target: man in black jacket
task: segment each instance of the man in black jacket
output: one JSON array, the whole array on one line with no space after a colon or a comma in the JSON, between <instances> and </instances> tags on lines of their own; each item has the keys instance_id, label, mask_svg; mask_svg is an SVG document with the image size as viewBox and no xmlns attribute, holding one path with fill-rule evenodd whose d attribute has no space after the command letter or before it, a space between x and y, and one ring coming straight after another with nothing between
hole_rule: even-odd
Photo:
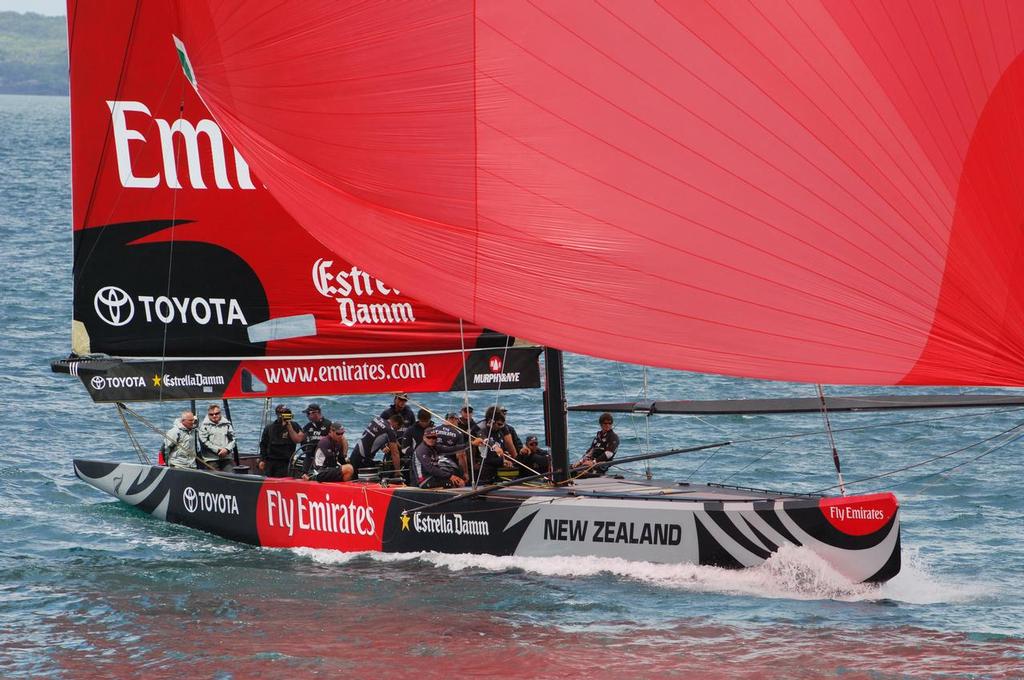
<instances>
[{"instance_id":1,"label":"man in black jacket","mask_svg":"<svg viewBox=\"0 0 1024 680\"><path fill-rule=\"evenodd\" d=\"M416 420L416 417L412 409L408 405L408 394L404 392L395 393L393 404L380 413L380 418L386 421L391 416L397 414L401 416L403 421L401 429L403 429L413 425Z\"/></svg>"},{"instance_id":2,"label":"man in black jacket","mask_svg":"<svg viewBox=\"0 0 1024 680\"><path fill-rule=\"evenodd\" d=\"M295 452L295 447L305 439L301 429L294 423L292 411L286 406L282 404L274 408L277 418L265 427L260 440L260 456L259 469L268 477L287 477L289 464Z\"/></svg>"}]
</instances>

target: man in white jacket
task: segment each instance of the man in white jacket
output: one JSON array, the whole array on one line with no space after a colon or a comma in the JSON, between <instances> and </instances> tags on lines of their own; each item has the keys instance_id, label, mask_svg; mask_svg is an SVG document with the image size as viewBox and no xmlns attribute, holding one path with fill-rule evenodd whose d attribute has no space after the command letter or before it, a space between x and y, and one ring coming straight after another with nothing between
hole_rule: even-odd
<instances>
[{"instance_id":1,"label":"man in white jacket","mask_svg":"<svg viewBox=\"0 0 1024 680\"><path fill-rule=\"evenodd\" d=\"M233 461L237 445L231 421L223 417L220 405L210 403L207 414L199 428L198 436L200 444L200 453L205 464L203 468L223 470Z\"/></svg>"},{"instance_id":2,"label":"man in white jacket","mask_svg":"<svg viewBox=\"0 0 1024 680\"><path fill-rule=\"evenodd\" d=\"M166 432L164 442L168 465L172 467L185 468L195 468L197 455L196 448L196 438L195 415L190 411L184 411L178 419L176 419L171 429Z\"/></svg>"}]
</instances>

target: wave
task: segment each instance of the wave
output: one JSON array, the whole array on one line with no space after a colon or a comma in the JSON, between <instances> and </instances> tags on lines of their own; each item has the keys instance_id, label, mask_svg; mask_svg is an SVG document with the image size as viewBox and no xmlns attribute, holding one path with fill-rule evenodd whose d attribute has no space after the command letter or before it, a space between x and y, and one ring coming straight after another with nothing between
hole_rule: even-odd
<instances>
[{"instance_id":1,"label":"wave","mask_svg":"<svg viewBox=\"0 0 1024 680\"><path fill-rule=\"evenodd\" d=\"M519 570L544 577L585 578L611 575L623 580L635 581L668 589L774 599L829 600L852 602L899 602L916 605L969 602L995 596L995 589L981 584L950 583L933 575L916 552L910 552L901 572L896 578L883 585L852 583L809 549L792 546L784 546L761 565L749 569L735 570L688 564L661 564L629 561L617 558L583 557L533 557L448 554L429 552L394 554L370 553L346 553L297 547L293 552L321 564L347 564L355 560L365 559L386 563L417 561L454 572L473 570L496 572Z\"/></svg>"}]
</instances>

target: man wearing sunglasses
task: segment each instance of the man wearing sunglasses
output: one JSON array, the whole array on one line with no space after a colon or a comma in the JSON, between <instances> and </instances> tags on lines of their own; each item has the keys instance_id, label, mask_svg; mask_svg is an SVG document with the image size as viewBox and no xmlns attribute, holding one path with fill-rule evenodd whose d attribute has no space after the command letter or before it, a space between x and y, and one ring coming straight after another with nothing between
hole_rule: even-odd
<instances>
[{"instance_id":1,"label":"man wearing sunglasses","mask_svg":"<svg viewBox=\"0 0 1024 680\"><path fill-rule=\"evenodd\" d=\"M351 481L356 475L354 466L348 462L346 455L348 444L345 435L345 429L339 422L332 422L329 427L326 435L320 438L312 455L307 457L305 470L302 479L320 482L330 482Z\"/></svg>"},{"instance_id":2,"label":"man wearing sunglasses","mask_svg":"<svg viewBox=\"0 0 1024 680\"><path fill-rule=\"evenodd\" d=\"M421 488L460 487L464 486L466 482L457 463L440 450L436 428L430 428L424 432L422 441L416 448L414 458L414 469L415 481Z\"/></svg>"},{"instance_id":3,"label":"man wearing sunglasses","mask_svg":"<svg viewBox=\"0 0 1024 680\"><path fill-rule=\"evenodd\" d=\"M586 474L596 476L600 476L606 474L607 468L603 467L593 467L600 463L610 461L615 455L620 442L618 435L613 430L613 418L610 413L606 412L599 417L599 424L600 428L593 440L590 447L584 455L577 463L575 467L593 468Z\"/></svg>"},{"instance_id":4,"label":"man wearing sunglasses","mask_svg":"<svg viewBox=\"0 0 1024 680\"><path fill-rule=\"evenodd\" d=\"M203 463L200 467L207 469L223 470L233 461L237 446L232 424L227 418L223 417L221 406L217 404L210 404L205 417L198 430L198 436Z\"/></svg>"}]
</instances>

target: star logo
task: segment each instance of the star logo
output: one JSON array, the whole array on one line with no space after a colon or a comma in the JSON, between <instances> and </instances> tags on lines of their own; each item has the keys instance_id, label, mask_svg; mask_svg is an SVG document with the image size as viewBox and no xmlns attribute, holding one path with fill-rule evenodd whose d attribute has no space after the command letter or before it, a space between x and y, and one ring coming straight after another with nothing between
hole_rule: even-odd
<instances>
[{"instance_id":1,"label":"star logo","mask_svg":"<svg viewBox=\"0 0 1024 680\"><path fill-rule=\"evenodd\" d=\"M401 516L401 531L409 531L409 526L410 516L406 514Z\"/></svg>"},{"instance_id":2,"label":"star logo","mask_svg":"<svg viewBox=\"0 0 1024 680\"><path fill-rule=\"evenodd\" d=\"M152 379L154 388L155 387L160 387L161 385L161 380L159 375L154 374L153 378Z\"/></svg>"}]
</instances>

